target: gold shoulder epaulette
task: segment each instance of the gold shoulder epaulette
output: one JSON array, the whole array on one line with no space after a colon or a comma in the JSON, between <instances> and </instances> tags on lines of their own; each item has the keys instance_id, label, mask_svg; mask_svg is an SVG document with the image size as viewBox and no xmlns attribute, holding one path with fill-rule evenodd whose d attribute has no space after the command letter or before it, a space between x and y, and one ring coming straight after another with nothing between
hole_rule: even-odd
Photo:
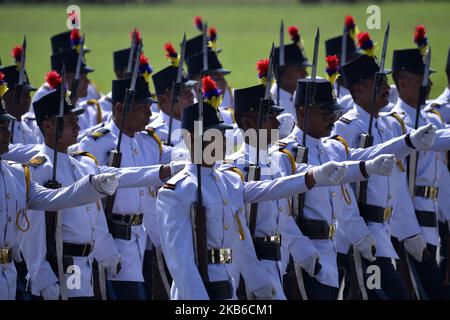
<instances>
[{"instance_id":1,"label":"gold shoulder epaulette","mask_svg":"<svg viewBox=\"0 0 450 320\"><path fill-rule=\"evenodd\" d=\"M36 168L46 162L48 160L44 157L42 156L38 156L31 159L26 163L28 166L32 166L32 167Z\"/></svg>"},{"instance_id":2,"label":"gold shoulder epaulette","mask_svg":"<svg viewBox=\"0 0 450 320\"><path fill-rule=\"evenodd\" d=\"M160 153L161 154L163 150L163 145L161 139L156 133L154 129L155 128L150 127L145 129L146 134L152 137L157 143L159 147Z\"/></svg>"},{"instance_id":3,"label":"gold shoulder epaulette","mask_svg":"<svg viewBox=\"0 0 450 320\"><path fill-rule=\"evenodd\" d=\"M175 190L176 186L176 185L169 183L165 183L163 186L164 190L165 189Z\"/></svg>"},{"instance_id":4,"label":"gold shoulder epaulette","mask_svg":"<svg viewBox=\"0 0 450 320\"><path fill-rule=\"evenodd\" d=\"M96 117L97 123L98 124L102 122L103 118L101 107L98 101L99 100L93 99L89 99L87 102L87 104L94 106L95 106L97 113Z\"/></svg>"},{"instance_id":5,"label":"gold shoulder epaulette","mask_svg":"<svg viewBox=\"0 0 450 320\"><path fill-rule=\"evenodd\" d=\"M443 118L441 114L438 110L434 109L430 109L426 111L429 113L432 113L436 115L440 118L441 122L445 124L445 120Z\"/></svg>"},{"instance_id":6,"label":"gold shoulder epaulette","mask_svg":"<svg viewBox=\"0 0 450 320\"><path fill-rule=\"evenodd\" d=\"M344 117L340 117L339 120L340 121L341 121L347 124L350 124L352 120L349 119Z\"/></svg>"},{"instance_id":7,"label":"gold shoulder epaulette","mask_svg":"<svg viewBox=\"0 0 450 320\"><path fill-rule=\"evenodd\" d=\"M336 140L340 142L344 147L347 155L348 157L349 151L349 145L347 141L341 136L337 135L332 136L331 138Z\"/></svg>"},{"instance_id":8,"label":"gold shoulder epaulette","mask_svg":"<svg viewBox=\"0 0 450 320\"><path fill-rule=\"evenodd\" d=\"M95 156L88 152L84 151L78 151L80 152L76 152L69 155L74 157L77 156L86 156L92 159L93 161L94 159L95 164L98 165L98 162Z\"/></svg>"},{"instance_id":9,"label":"gold shoulder epaulette","mask_svg":"<svg viewBox=\"0 0 450 320\"><path fill-rule=\"evenodd\" d=\"M89 135L89 137L91 137L95 140L96 140L104 136L108 133L110 132L110 130L106 128L102 127L103 128L100 128L91 132Z\"/></svg>"}]
</instances>

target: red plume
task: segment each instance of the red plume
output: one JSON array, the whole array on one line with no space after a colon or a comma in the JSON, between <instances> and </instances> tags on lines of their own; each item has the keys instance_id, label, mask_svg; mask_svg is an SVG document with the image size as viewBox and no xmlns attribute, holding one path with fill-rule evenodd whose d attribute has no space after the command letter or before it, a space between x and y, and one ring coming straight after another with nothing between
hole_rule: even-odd
<instances>
[{"instance_id":1,"label":"red plume","mask_svg":"<svg viewBox=\"0 0 450 320\"><path fill-rule=\"evenodd\" d=\"M51 89L54 89L59 86L62 82L62 80L60 75L57 71L51 70L53 71L48 72L46 76L45 77L45 81L47 82Z\"/></svg>"},{"instance_id":2,"label":"red plume","mask_svg":"<svg viewBox=\"0 0 450 320\"><path fill-rule=\"evenodd\" d=\"M269 58L265 58L267 59L263 59L259 60L256 64L256 67L258 71L258 78L260 79L267 76L268 71L269 67Z\"/></svg>"},{"instance_id":3,"label":"red plume","mask_svg":"<svg viewBox=\"0 0 450 320\"><path fill-rule=\"evenodd\" d=\"M76 41L80 39L81 39L81 35L78 29L72 29L71 33L70 34L70 40L72 41Z\"/></svg>"},{"instance_id":4,"label":"red plume","mask_svg":"<svg viewBox=\"0 0 450 320\"><path fill-rule=\"evenodd\" d=\"M370 36L368 32L361 32L357 34L358 42L358 46L366 50L365 45L367 45L368 41L372 41L371 40Z\"/></svg>"},{"instance_id":5,"label":"red plume","mask_svg":"<svg viewBox=\"0 0 450 320\"><path fill-rule=\"evenodd\" d=\"M3 72L0 71L0 82L3 81L4 77L5 76Z\"/></svg>"},{"instance_id":6,"label":"red plume","mask_svg":"<svg viewBox=\"0 0 450 320\"><path fill-rule=\"evenodd\" d=\"M338 55L330 55L326 57L327 69L331 71L332 70L337 70L339 67L339 58L336 56Z\"/></svg>"},{"instance_id":7,"label":"red plume","mask_svg":"<svg viewBox=\"0 0 450 320\"><path fill-rule=\"evenodd\" d=\"M216 41L217 37L217 31L215 27L210 27L208 31L209 39L212 41Z\"/></svg>"},{"instance_id":8,"label":"red plume","mask_svg":"<svg viewBox=\"0 0 450 320\"><path fill-rule=\"evenodd\" d=\"M205 76L202 80L202 90L203 94L216 90L217 90L218 87L215 81L209 76Z\"/></svg>"},{"instance_id":9,"label":"red plume","mask_svg":"<svg viewBox=\"0 0 450 320\"><path fill-rule=\"evenodd\" d=\"M298 43L300 39L300 37L298 32L298 28L295 26L292 26L288 27L288 32L291 38L291 39L294 43Z\"/></svg>"},{"instance_id":10,"label":"red plume","mask_svg":"<svg viewBox=\"0 0 450 320\"><path fill-rule=\"evenodd\" d=\"M193 21L195 26L199 31L203 31L203 24L202 17L200 16L195 16Z\"/></svg>"},{"instance_id":11,"label":"red plume","mask_svg":"<svg viewBox=\"0 0 450 320\"><path fill-rule=\"evenodd\" d=\"M139 65L141 66L147 64L148 64L149 60L143 53L141 53L140 58Z\"/></svg>"},{"instance_id":12,"label":"red plume","mask_svg":"<svg viewBox=\"0 0 450 320\"><path fill-rule=\"evenodd\" d=\"M164 48L166 52L166 57L168 58L173 57L171 58L176 58L178 54L177 53L171 42L168 42L164 44Z\"/></svg>"},{"instance_id":13,"label":"red plume","mask_svg":"<svg viewBox=\"0 0 450 320\"><path fill-rule=\"evenodd\" d=\"M415 27L414 40L415 43L419 46L423 46L427 45L426 29L425 28L423 25L419 25Z\"/></svg>"},{"instance_id":14,"label":"red plume","mask_svg":"<svg viewBox=\"0 0 450 320\"><path fill-rule=\"evenodd\" d=\"M347 26L347 30L352 29L355 27L355 22L353 16L349 15L345 17L345 23L344 21L346 28Z\"/></svg>"},{"instance_id":15,"label":"red plume","mask_svg":"<svg viewBox=\"0 0 450 320\"><path fill-rule=\"evenodd\" d=\"M17 61L19 61L21 60L22 50L22 46L21 46L18 45L14 47L11 52L12 57Z\"/></svg>"},{"instance_id":16,"label":"red plume","mask_svg":"<svg viewBox=\"0 0 450 320\"><path fill-rule=\"evenodd\" d=\"M132 40L133 38L133 34L136 33L136 44L140 44L141 42L141 34L139 30L135 28L134 30L130 32L130 36Z\"/></svg>"}]
</instances>

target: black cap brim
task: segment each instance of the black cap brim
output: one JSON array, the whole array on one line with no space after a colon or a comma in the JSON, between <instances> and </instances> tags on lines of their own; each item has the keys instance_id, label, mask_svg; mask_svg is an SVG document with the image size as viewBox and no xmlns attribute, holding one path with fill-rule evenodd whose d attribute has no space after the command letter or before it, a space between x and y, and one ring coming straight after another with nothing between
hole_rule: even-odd
<instances>
[{"instance_id":1,"label":"black cap brim","mask_svg":"<svg viewBox=\"0 0 450 320\"><path fill-rule=\"evenodd\" d=\"M335 112L344 111L344 107L335 101L334 102L321 104L322 105L318 106L319 109L328 111Z\"/></svg>"},{"instance_id":2,"label":"black cap brim","mask_svg":"<svg viewBox=\"0 0 450 320\"><path fill-rule=\"evenodd\" d=\"M13 116L8 113L1 113L0 116L0 121L16 121L17 119Z\"/></svg>"},{"instance_id":3,"label":"black cap brim","mask_svg":"<svg viewBox=\"0 0 450 320\"><path fill-rule=\"evenodd\" d=\"M184 82L183 81L183 86L187 87L191 87L197 84L199 82L197 81L192 80L188 80Z\"/></svg>"},{"instance_id":4,"label":"black cap brim","mask_svg":"<svg viewBox=\"0 0 450 320\"><path fill-rule=\"evenodd\" d=\"M283 112L284 110L285 109L281 107L276 105L272 105L270 108L270 112L277 114L277 115Z\"/></svg>"},{"instance_id":5,"label":"black cap brim","mask_svg":"<svg viewBox=\"0 0 450 320\"><path fill-rule=\"evenodd\" d=\"M90 73L94 71L95 71L95 69L88 66L84 66L82 69L81 73L84 74Z\"/></svg>"},{"instance_id":6,"label":"black cap brim","mask_svg":"<svg viewBox=\"0 0 450 320\"><path fill-rule=\"evenodd\" d=\"M216 124L208 127L205 127L205 130L210 129L226 130L233 129L233 127L224 123L218 123L220 124Z\"/></svg>"},{"instance_id":7,"label":"black cap brim","mask_svg":"<svg viewBox=\"0 0 450 320\"><path fill-rule=\"evenodd\" d=\"M158 103L158 101L150 97L146 97L148 98L136 99L135 98L135 103L140 104L149 104Z\"/></svg>"},{"instance_id":8,"label":"black cap brim","mask_svg":"<svg viewBox=\"0 0 450 320\"><path fill-rule=\"evenodd\" d=\"M209 70L209 72L216 72L220 73L224 75L227 75L231 73L232 72L228 70L223 68L219 68L221 69Z\"/></svg>"},{"instance_id":9,"label":"black cap brim","mask_svg":"<svg viewBox=\"0 0 450 320\"><path fill-rule=\"evenodd\" d=\"M84 113L85 111L85 109L81 108L77 107L79 108L74 108L72 109L68 112L66 113L65 111L65 114L73 114L80 115Z\"/></svg>"},{"instance_id":10,"label":"black cap brim","mask_svg":"<svg viewBox=\"0 0 450 320\"><path fill-rule=\"evenodd\" d=\"M33 86L29 84L25 84L24 87L25 90L28 91L38 91L36 90L38 89Z\"/></svg>"}]
</instances>

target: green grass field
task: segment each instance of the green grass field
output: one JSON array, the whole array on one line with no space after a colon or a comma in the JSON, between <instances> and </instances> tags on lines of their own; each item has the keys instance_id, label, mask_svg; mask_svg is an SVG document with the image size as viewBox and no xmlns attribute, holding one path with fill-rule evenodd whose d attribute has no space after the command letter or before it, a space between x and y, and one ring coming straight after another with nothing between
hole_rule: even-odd
<instances>
[{"instance_id":1,"label":"green grass field","mask_svg":"<svg viewBox=\"0 0 450 320\"><path fill-rule=\"evenodd\" d=\"M255 62L259 59L267 57L272 41L278 42L278 31L280 20L284 19L286 27L293 24L299 27L308 57L312 56L312 46L315 30L319 25L321 34L319 75L324 75L324 47L323 40L341 34L344 16L350 14L354 16L361 31L369 31L378 44L380 53L385 26L389 19L391 26L391 33L388 51L387 66L391 65L392 53L393 49L414 47L413 36L414 27L418 24L423 24L427 27L429 40L433 49L432 65L439 72L433 76L434 86L432 96L439 94L447 83L443 71L449 43L450 22L449 18L450 2L409 2L381 3L382 30L367 30L366 24L368 3L362 4L326 4L310 6L302 6L290 1L276 2L256 3L239 5L239 1L218 4L210 3L203 5L195 3L179 1L168 5L138 6L97 6L81 5L81 15L82 31L86 32L86 44L93 51L87 55L88 64L97 70L90 76L104 93L109 91L111 80L114 76L112 68L112 51L130 46L129 32L134 27L140 28L144 41L145 51L155 71L167 65L162 45L167 41L180 42L184 31L190 37L198 34L192 23L193 16L200 15L218 30L218 44L223 49L220 58L224 66L233 71L228 77L231 86L239 87L257 84ZM32 5L28 6L0 6L1 17L0 24L0 55L4 66L13 62L10 54L11 48L22 41L23 34L26 34L28 43L27 66L31 80L36 85L40 85L45 74L50 69L50 36L66 30L66 6ZM289 42L287 33L285 43Z\"/></svg>"}]
</instances>

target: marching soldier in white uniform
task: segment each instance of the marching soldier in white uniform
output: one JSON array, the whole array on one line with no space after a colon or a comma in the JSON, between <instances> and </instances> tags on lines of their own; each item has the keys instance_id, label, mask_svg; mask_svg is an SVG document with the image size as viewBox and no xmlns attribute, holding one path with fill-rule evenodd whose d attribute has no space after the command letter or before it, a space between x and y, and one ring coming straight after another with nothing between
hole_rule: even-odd
<instances>
[{"instance_id":1,"label":"marching soldier in white uniform","mask_svg":"<svg viewBox=\"0 0 450 320\"><path fill-rule=\"evenodd\" d=\"M317 185L339 183L346 171L346 165L333 163L312 169L306 173L265 181L242 182L241 177L229 170L220 171L215 168L215 161L223 159L224 131L232 127L223 123L218 108L221 93L209 77L204 77L203 82L203 96L205 100L199 104L204 107L200 114L198 103L183 110L182 127L190 132L185 138L186 144L191 146L191 158L196 160L196 147L200 144L193 144L199 133L194 124L199 118L206 133L215 134L211 154L203 156L203 152L212 144L202 141L202 154L199 158L199 164L190 164L163 187L158 194L157 208L163 251L173 279L171 299L235 299L236 280L233 276L238 272L242 274L250 297L258 299L274 299L277 294L271 280L267 278L263 269L256 256L249 231L245 223L245 203L269 201L290 196L295 193L311 188L317 180Z\"/></svg>"},{"instance_id":2,"label":"marching soldier in white uniform","mask_svg":"<svg viewBox=\"0 0 450 320\"><path fill-rule=\"evenodd\" d=\"M408 172L408 183L414 184L412 199L417 220L421 228L421 232L427 243L426 250L423 256L414 256L411 260L416 270L418 279L423 287L422 298L427 297L431 299L446 299L450 298L444 287L436 260L436 252L439 245L439 235L437 222L438 206L438 185L442 170L447 170L445 163L445 154L433 148L432 149L418 152L417 168L415 172ZM391 116L387 117L392 127L397 129L392 131L398 135L409 131L415 126L416 116L419 115L418 126L432 124L439 129L444 129L446 124L437 108L430 108L422 110L419 94L423 81L425 70L424 58L419 49L406 49L402 50L394 50L392 67L393 71L393 78L399 92L399 100L392 110ZM424 89L425 101L430 91L432 83L428 78L428 87ZM419 107L421 112L416 113ZM435 71L430 69L430 73ZM437 138L439 140L439 130ZM414 178L414 182L409 180Z\"/></svg>"},{"instance_id":3,"label":"marching soldier in white uniform","mask_svg":"<svg viewBox=\"0 0 450 320\"><path fill-rule=\"evenodd\" d=\"M81 281L79 287L71 288L61 288L61 296L65 298L86 298L94 296L92 277L92 262L94 257L112 276L117 275L120 258L115 242L109 233L101 203L97 202L81 207L65 210L61 223L61 236L56 232L55 227L51 222L53 217L53 213L35 214L30 217L30 230L26 233L22 242L22 252L29 268L31 289L34 295L41 295L46 299L59 298L58 288L62 282L66 286L65 279L59 279L59 286L57 284L59 276L55 249L59 242L63 245L63 274L67 274L67 266L74 265L80 268ZM58 140L57 168L56 172L59 182L63 185L68 185L88 174L102 172L113 172L117 174L119 181L119 187L129 187L157 185L163 185L160 176L160 166L136 168L126 168L120 169L108 167L97 167L97 161L93 156L85 152L80 152L73 154L67 154L67 147L74 143L79 130L77 122L79 114L85 111L80 108L74 108L66 102L64 110L64 127L61 136ZM37 182L43 185L52 178L55 125L54 116L58 115L60 94L60 90L55 90L33 103L38 125L43 132L46 144L41 146L41 151L32 159L28 163Z\"/></svg>"},{"instance_id":4,"label":"marching soldier in white uniform","mask_svg":"<svg viewBox=\"0 0 450 320\"><path fill-rule=\"evenodd\" d=\"M368 265L373 264L378 266L381 271L381 290L371 290L367 289L368 299L407 299L407 293L398 273L394 268L391 262L392 258L399 259L390 239L389 222L392 214L397 215L408 203L399 190L404 190L398 187L404 183L403 178L396 170L391 177L370 177L367 183L366 191L361 193L355 190L361 215L366 221L377 244L376 251L376 260L372 262L362 258L364 275ZM370 113L375 74L379 71L379 67L374 58L364 54L344 65L342 71L354 102L354 107L336 122L334 133L343 137L350 147L361 147L361 135L365 133L370 122ZM372 124L373 136L373 146L388 141L394 137L383 118L378 117L379 110L388 103L389 93L386 74L390 71L383 70L380 76L382 80L377 92L374 109L374 115ZM430 147L434 141L435 129L430 126L421 128L403 138L403 145L398 149L391 152L401 160L416 148L421 149ZM421 241L420 237L415 237L418 231L413 228L410 235L411 247L416 247L420 245Z\"/></svg>"},{"instance_id":5,"label":"marching soldier in white uniform","mask_svg":"<svg viewBox=\"0 0 450 320\"><path fill-rule=\"evenodd\" d=\"M257 257L261 262L266 272L277 292L276 299L286 299L283 289L282 276L285 272L287 257L290 252L299 268L305 269L313 276L319 261L318 251L307 237L303 236L291 215L290 203L288 199L279 199L255 204L249 204L245 206L246 220L254 244ZM242 89L235 90L235 111L239 128L243 130L257 130L259 111L261 101L264 97L265 85L259 85ZM262 111L261 132L267 130L267 141L259 151L259 165L261 172L260 180L272 180L282 176L274 160L270 159L268 148L275 137L271 137L271 132L278 129L279 123L276 117L282 110L270 99L270 106L264 105ZM244 182L250 181L250 166L255 166L257 161L255 142L250 137L246 135L244 147L238 152L232 155L221 168L221 170L231 170L239 174ZM256 212L251 213L255 208Z\"/></svg>"},{"instance_id":6,"label":"marching soldier in white uniform","mask_svg":"<svg viewBox=\"0 0 450 320\"><path fill-rule=\"evenodd\" d=\"M329 81L321 79L312 80L304 79L298 82L296 93L295 105L297 109L297 124L290 136L280 141L277 153L282 159L284 175L301 169L302 165L319 165L329 161L364 160L368 161L353 161L349 163L349 171L342 183L348 183L367 179L373 175L390 175L395 163L395 157L390 153L400 153L402 148L407 148L402 140L398 139L378 148L364 149L353 149L342 143L342 138L338 137L327 138L331 131L342 110L341 106L336 102L332 85ZM311 239L320 253L322 269L315 279L303 272L303 279L308 299L336 299L339 285L336 250L335 244L333 239L337 220L345 235L346 228L350 233L348 241L355 245L367 259L373 259L372 247L376 245L374 239L360 223L353 223L348 227L345 222L352 220L348 215L353 215L353 220L358 220L358 212L354 207L355 203L346 185L314 189L305 193L304 199L293 198L297 222L303 234ZM306 142L308 159L302 159L301 153ZM314 94L306 99L309 86L314 86ZM305 110L306 101L312 101L309 110ZM309 134L303 139L305 124ZM308 122L304 124L305 112L308 112ZM348 229L358 226L359 230ZM324 201L325 194L329 200Z\"/></svg>"},{"instance_id":7,"label":"marching soldier in white uniform","mask_svg":"<svg viewBox=\"0 0 450 320\"><path fill-rule=\"evenodd\" d=\"M113 194L117 185L117 181L114 174L86 175L78 181L66 187L55 190L49 190L32 181L29 166L2 160L0 174L1 178L0 189L0 220L0 235L0 258L1 272L0 299L14 299L16 295L16 271L11 258L20 261L20 254L17 250L20 234L27 231L30 226L26 210L28 209L57 211L64 208L80 206L97 201L107 194ZM0 111L0 154L5 153L8 149L10 137L9 126L11 120L16 120L4 109L3 102Z\"/></svg>"},{"instance_id":8,"label":"marching soldier in white uniform","mask_svg":"<svg viewBox=\"0 0 450 320\"><path fill-rule=\"evenodd\" d=\"M112 91L113 117L104 127L92 132L80 142L79 149L93 154L97 159L100 165L108 165L110 152L116 148L120 134L122 134L121 148L122 156L120 167L143 166L171 162L164 158L163 147L159 137L151 130L143 131L148 123L151 114L150 105L155 102L152 98L146 82L143 77L138 77L136 83L136 95L135 100L129 111L124 110L125 93L132 79L113 80ZM110 232L115 239L122 258L122 268L116 277L107 276L111 286L110 297L121 299L145 299L143 283L142 266L146 244L146 231L150 234L151 241L155 246L159 246L159 232L157 228L155 207L156 195L156 189L149 187L120 189L115 196L115 200L110 215L106 212ZM123 128L123 135L120 128L122 117L125 117Z\"/></svg>"}]
</instances>

